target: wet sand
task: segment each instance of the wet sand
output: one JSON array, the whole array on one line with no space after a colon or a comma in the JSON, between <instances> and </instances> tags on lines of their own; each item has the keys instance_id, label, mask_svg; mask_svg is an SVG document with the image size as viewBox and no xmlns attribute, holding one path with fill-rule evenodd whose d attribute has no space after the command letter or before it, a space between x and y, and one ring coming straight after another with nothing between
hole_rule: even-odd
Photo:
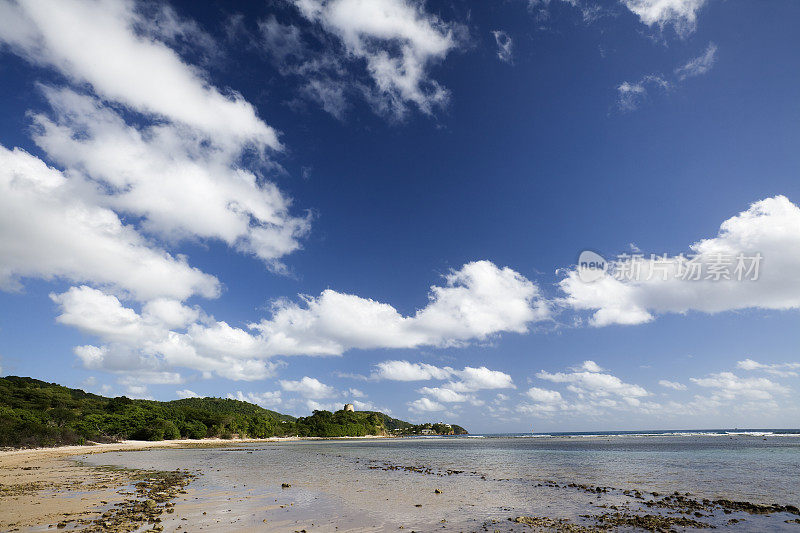
<instances>
[{"instance_id":1,"label":"wet sand","mask_svg":"<svg viewBox=\"0 0 800 533\"><path fill-rule=\"evenodd\" d=\"M312 532L373 531L581 531L695 531L702 529L741 531L800 531L800 510L791 505L747 502L683 492L658 492L621 483L614 487L558 479L508 478L497 469L483 469L479 461L464 459L464 453L449 456L454 465L445 466L444 454L428 463L418 449L441 451L448 443L476 450L477 443L451 441L438 443L392 439L384 442L289 442L287 438L267 441L178 441L151 443L131 442L108 445L0 452L0 530L5 531L222 531ZM454 467L456 462L473 465L466 470Z\"/></svg>"},{"instance_id":2,"label":"wet sand","mask_svg":"<svg viewBox=\"0 0 800 533\"><path fill-rule=\"evenodd\" d=\"M72 457L105 453L170 448L198 448L231 446L231 444L281 442L304 440L296 437L283 438L226 440L220 439L153 441L124 441L117 443L0 451L0 531L25 531L40 527L66 530L74 529L78 521L86 523L99 519L107 510L123 508L132 495L137 494L135 485L148 472L140 469L107 468L76 462ZM58 528L59 523L67 526Z\"/></svg>"}]
</instances>

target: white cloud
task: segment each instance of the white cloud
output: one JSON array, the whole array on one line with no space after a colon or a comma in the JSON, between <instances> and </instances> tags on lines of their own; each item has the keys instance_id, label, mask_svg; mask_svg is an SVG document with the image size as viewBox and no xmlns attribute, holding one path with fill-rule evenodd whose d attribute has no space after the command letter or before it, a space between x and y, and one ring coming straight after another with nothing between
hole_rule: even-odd
<instances>
[{"instance_id":1,"label":"white cloud","mask_svg":"<svg viewBox=\"0 0 800 533\"><path fill-rule=\"evenodd\" d=\"M637 110L648 97L650 88L654 88L664 91L669 91L681 85L687 78L699 76L708 72L713 66L716 57L717 47L714 43L710 43L702 55L691 60L674 70L676 81L668 81L662 74L651 74L644 76L637 82L631 82L625 81L617 86L617 107L624 112Z\"/></svg>"},{"instance_id":2,"label":"white cloud","mask_svg":"<svg viewBox=\"0 0 800 533\"><path fill-rule=\"evenodd\" d=\"M585 360L576 370L584 370L590 372L602 372L604 369L599 365L595 362L591 360Z\"/></svg>"},{"instance_id":3,"label":"white cloud","mask_svg":"<svg viewBox=\"0 0 800 533\"><path fill-rule=\"evenodd\" d=\"M372 402L355 400L352 402L355 410L360 411L375 411L391 415L391 410L385 407L376 407Z\"/></svg>"},{"instance_id":4,"label":"white cloud","mask_svg":"<svg viewBox=\"0 0 800 533\"><path fill-rule=\"evenodd\" d=\"M535 402L547 404L558 403L562 401L562 395L557 391L544 389L536 387L531 387L525 394Z\"/></svg>"},{"instance_id":5,"label":"white cloud","mask_svg":"<svg viewBox=\"0 0 800 533\"><path fill-rule=\"evenodd\" d=\"M499 30L491 32L498 48L497 55L501 61L509 63L513 62L513 40L505 31Z\"/></svg>"},{"instance_id":6,"label":"white cloud","mask_svg":"<svg viewBox=\"0 0 800 533\"><path fill-rule=\"evenodd\" d=\"M290 215L290 201L260 173L277 167L266 158L267 149L281 149L275 131L257 117L253 106L234 92L213 87L202 70L184 62L172 47L199 46L204 53L215 48L212 39L193 22L180 20L172 9L124 0L44 0L40 2L4 2L0 8L0 42L30 62L58 70L79 91L39 85L53 113L32 113L34 140L52 161L64 167L63 175L21 150L2 150L4 200L18 208L4 210L3 228L16 228L15 244L0 251L0 285L15 289L23 277L60 278L107 288L142 301L165 296L182 300L196 293L210 298L219 294L218 280L188 266L184 257L173 258L147 235L173 244L182 239L218 239L237 250L256 255L276 271L285 269L279 259L297 249L309 228L309 218ZM244 160L259 172L241 168Z\"/></svg>"},{"instance_id":7,"label":"white cloud","mask_svg":"<svg viewBox=\"0 0 800 533\"><path fill-rule=\"evenodd\" d=\"M708 72L713 67L716 57L717 47L715 43L710 43L703 54L689 61L685 64L674 71L680 80L685 80L686 78L699 76Z\"/></svg>"},{"instance_id":8,"label":"white cloud","mask_svg":"<svg viewBox=\"0 0 800 533\"><path fill-rule=\"evenodd\" d=\"M219 283L216 278L188 265L185 258L173 256L154 246L132 227L123 223L113 211L85 200L79 184L69 179L37 158L20 149L8 150L0 145L0 288L19 289L21 278L34 277L50 280L60 278L75 282L89 282L123 292L141 300L166 297L182 300L196 294L215 298L219 292Z\"/></svg>"},{"instance_id":9,"label":"white cloud","mask_svg":"<svg viewBox=\"0 0 800 533\"><path fill-rule=\"evenodd\" d=\"M649 26L657 25L662 29L668 25L672 25L678 35L685 36L696 30L697 13L707 0L620 0L624 5L639 18L641 22Z\"/></svg>"},{"instance_id":10,"label":"white cloud","mask_svg":"<svg viewBox=\"0 0 800 533\"><path fill-rule=\"evenodd\" d=\"M438 387L421 387L417 392L425 396L412 404L412 410L419 411L426 411L426 406L439 405L443 403L461 403L468 402L472 405L477 406L485 405L484 401L471 394L482 390L515 388L511 376L503 372L493 370L483 367L476 368L467 366L462 370L458 370L448 367L441 368L423 363L411 363L407 361L384 361L376 365L376 370L371 374L372 379L385 379L399 381L442 380L451 379ZM428 396L433 397L436 401L431 400Z\"/></svg>"},{"instance_id":11,"label":"white cloud","mask_svg":"<svg viewBox=\"0 0 800 533\"><path fill-rule=\"evenodd\" d=\"M131 398L138 399L153 399L149 394L147 387L143 385L129 385L126 390L126 396Z\"/></svg>"},{"instance_id":12,"label":"white cloud","mask_svg":"<svg viewBox=\"0 0 800 533\"><path fill-rule=\"evenodd\" d=\"M676 382L663 379L659 380L658 384L663 387L668 388L675 390L681 391L687 389L686 385Z\"/></svg>"},{"instance_id":13,"label":"white cloud","mask_svg":"<svg viewBox=\"0 0 800 533\"><path fill-rule=\"evenodd\" d=\"M182 399L191 398L196 398L200 397L198 394L191 390L187 389L182 389L184 390L177 390L175 393L177 397Z\"/></svg>"},{"instance_id":14,"label":"white cloud","mask_svg":"<svg viewBox=\"0 0 800 533\"><path fill-rule=\"evenodd\" d=\"M800 209L782 195L752 203L750 208L723 222L717 236L694 243L690 247L694 263L701 265L703 276L707 276L709 265L731 258L730 279L716 279L682 280L677 273L690 271L688 257L672 257L658 267L651 267L650 261L639 261L641 269L637 279L617 279L609 275L594 283L583 283L574 269L559 284L566 296L561 303L576 310L592 310L591 324L595 326L614 324L636 324L652 321L657 313L685 313L689 311L712 313L749 308L772 309L800 309L800 279L796 274L800 268ZM734 274L740 253L743 258L762 257L756 281L753 259L745 262L743 267L751 272L738 280ZM618 266L631 267L630 259L624 259Z\"/></svg>"},{"instance_id":15,"label":"white cloud","mask_svg":"<svg viewBox=\"0 0 800 533\"><path fill-rule=\"evenodd\" d=\"M547 319L550 315L549 304L539 296L539 287L509 268L500 269L486 260L466 264L459 270L450 272L445 278L445 286L431 286L428 305L411 316L403 316L391 305L326 289L318 298L305 297L305 308L293 302L277 301L272 318L250 326L264 339L264 352L274 354L339 355L350 349L397 348L412 348L426 345L447 346L460 345L471 340L482 340L501 332L526 333L528 323Z\"/></svg>"},{"instance_id":16,"label":"white cloud","mask_svg":"<svg viewBox=\"0 0 800 533\"><path fill-rule=\"evenodd\" d=\"M430 303L411 317L403 317L389 305L329 290L316 299L308 298L306 309L292 303L278 302L272 319L249 325L247 330L235 327L174 301L162 299L145 303L140 312L123 305L117 297L84 285L51 297L61 308L60 322L100 338L104 345L79 347L75 352L88 367L118 372L135 370L152 372L181 367L210 372L231 379L256 380L273 375L278 365L266 360L276 355L338 355L353 348L406 348L424 345L460 345L471 339L482 339L501 331L525 331L527 322L548 316L549 308L538 296L537 287L510 269L499 269L489 262L466 264L461 270L449 273L446 287L431 287ZM460 392L513 386L508 375L483 368L467 368L457 371L404 362L381 365L376 371L410 380L428 376L440 379L459 377L449 387Z\"/></svg>"},{"instance_id":17,"label":"white cloud","mask_svg":"<svg viewBox=\"0 0 800 533\"><path fill-rule=\"evenodd\" d=\"M789 388L766 378L741 378L731 372L719 372L704 378L689 378L692 382L702 387L714 389L712 399L725 400L733 400L739 398L747 400L771 400L775 394L784 395L790 392Z\"/></svg>"},{"instance_id":18,"label":"white cloud","mask_svg":"<svg viewBox=\"0 0 800 533\"><path fill-rule=\"evenodd\" d=\"M229 91L225 94L209 84L204 74L196 68L185 63L175 51L156 38L165 34L163 19L152 19L139 13L135 2L122 0L45 0L37 2L3 3L0 19L0 39L29 61L56 68L75 84L89 84L98 95L140 112L159 116L195 129L216 142L253 145L259 148L281 148L276 132L257 117L254 107L239 95Z\"/></svg>"},{"instance_id":19,"label":"white cloud","mask_svg":"<svg viewBox=\"0 0 800 533\"><path fill-rule=\"evenodd\" d=\"M33 118L35 125L34 141L55 161L70 170L76 188L83 187L85 196L98 205L139 217L141 230L172 242L187 238L218 239L235 249L255 255L269 264L276 264L278 259L298 249L300 240L310 229L309 218L290 215L291 201L274 185L238 165L239 151L220 147L180 125L160 122L147 127L137 127L127 124L118 112L95 98L66 89L42 87L42 91L53 110L53 118L37 113Z\"/></svg>"},{"instance_id":20,"label":"white cloud","mask_svg":"<svg viewBox=\"0 0 800 533\"><path fill-rule=\"evenodd\" d=\"M112 342L135 342L145 336L152 336L162 327L160 323L155 322L151 323L132 309L124 307L117 297L86 286L70 288L66 293L50 295L51 300L60 306L62 314L57 317L57 321L62 324L73 326L86 333L100 337Z\"/></svg>"},{"instance_id":21,"label":"white cloud","mask_svg":"<svg viewBox=\"0 0 800 533\"><path fill-rule=\"evenodd\" d=\"M376 365L376 369L371 376L374 379L385 379L397 381L410 381L456 379L443 384L441 388L424 388L419 392L442 395L439 401L449 401L441 399L446 395L450 398L462 397L461 394L490 389L496 389L515 388L511 376L501 371L492 370L485 367L466 367L462 370L457 370L450 367L439 367L423 363L411 363L407 361L384 361ZM466 400L472 397L462 396Z\"/></svg>"},{"instance_id":22,"label":"white cloud","mask_svg":"<svg viewBox=\"0 0 800 533\"><path fill-rule=\"evenodd\" d=\"M423 397L416 400L408 404L411 411L422 413L428 412L443 411L446 409L444 405L431 400L428 398Z\"/></svg>"},{"instance_id":23,"label":"white cloud","mask_svg":"<svg viewBox=\"0 0 800 533\"><path fill-rule=\"evenodd\" d=\"M557 383L570 383L569 389L577 394L597 397L618 396L624 398L637 398L650 395L644 388L638 385L625 383L619 378L611 374L585 371L566 373L561 372L553 373L541 371L536 374L537 378Z\"/></svg>"},{"instance_id":24,"label":"white cloud","mask_svg":"<svg viewBox=\"0 0 800 533\"><path fill-rule=\"evenodd\" d=\"M143 315L149 317L154 321L170 329L183 328L199 320L202 315L201 311L197 308L188 307L177 301L164 298L147 301L142 308Z\"/></svg>"},{"instance_id":25,"label":"white cloud","mask_svg":"<svg viewBox=\"0 0 800 533\"><path fill-rule=\"evenodd\" d=\"M431 113L435 107L445 104L448 98L448 91L428 76L429 65L443 59L457 44L456 32L460 31L456 25L444 23L434 15L424 12L419 4L404 0L293 0L303 16L337 37L348 56L363 60L373 84L373 98L382 107L400 117L405 114L409 103L415 104L423 113Z\"/></svg>"},{"instance_id":26,"label":"white cloud","mask_svg":"<svg viewBox=\"0 0 800 533\"><path fill-rule=\"evenodd\" d=\"M315 378L304 376L300 381L281 380L280 385L284 391L296 392L309 399L319 399L335 397L339 394L333 387L326 385Z\"/></svg>"},{"instance_id":27,"label":"white cloud","mask_svg":"<svg viewBox=\"0 0 800 533\"><path fill-rule=\"evenodd\" d=\"M748 358L742 361L737 361L737 367L744 370L753 371L760 371L780 377L794 377L798 376L798 372L794 370L800 370L800 362L794 362L778 364L763 364Z\"/></svg>"},{"instance_id":28,"label":"white cloud","mask_svg":"<svg viewBox=\"0 0 800 533\"><path fill-rule=\"evenodd\" d=\"M318 402L312 399L305 400L305 405L309 411L325 410L326 411L335 412L342 409L343 405L339 404Z\"/></svg>"},{"instance_id":29,"label":"white cloud","mask_svg":"<svg viewBox=\"0 0 800 533\"><path fill-rule=\"evenodd\" d=\"M227 398L246 402L258 405L265 408L270 408L278 406L282 403L281 391L270 391L258 393L245 393L237 390L235 394L227 393Z\"/></svg>"},{"instance_id":30,"label":"white cloud","mask_svg":"<svg viewBox=\"0 0 800 533\"><path fill-rule=\"evenodd\" d=\"M533 416L547 418L555 416L568 416L595 417L606 416L612 412L633 412L647 414L664 413L664 405L645 400L651 394L641 386L624 382L616 376L599 370L599 366L588 360L588 366L594 370L574 370L570 372L551 373L544 371L539 372L536 377L543 380L566 385L564 392L532 386L524 395L532 402L516 404L515 409L518 413Z\"/></svg>"},{"instance_id":31,"label":"white cloud","mask_svg":"<svg viewBox=\"0 0 800 533\"><path fill-rule=\"evenodd\" d=\"M459 393L447 388L431 387L423 387L416 392L427 396L431 396L440 402L449 403L458 403L467 401L469 398L467 395Z\"/></svg>"},{"instance_id":32,"label":"white cloud","mask_svg":"<svg viewBox=\"0 0 800 533\"><path fill-rule=\"evenodd\" d=\"M500 371L491 370L485 367L466 367L462 370L457 370L450 367L439 367L423 363L411 363L407 361L385 361L375 365L375 369L370 378L378 380L384 379L398 381L450 380L437 387L422 387L416 392L426 396L416 401L413 410L424 411L426 405L445 403L460 403L467 402L476 406L484 405L484 401L476 397L473 393L483 390L516 388L510 375ZM427 396L433 397L436 401L430 400Z\"/></svg>"},{"instance_id":33,"label":"white cloud","mask_svg":"<svg viewBox=\"0 0 800 533\"><path fill-rule=\"evenodd\" d=\"M461 379L458 381L450 381L443 386L459 392L473 392L481 390L515 388L513 381L510 375L500 371L491 370L485 367L466 367L460 371L454 371L454 375Z\"/></svg>"},{"instance_id":34,"label":"white cloud","mask_svg":"<svg viewBox=\"0 0 800 533\"><path fill-rule=\"evenodd\" d=\"M617 88L617 92L618 98L617 103L620 110L625 111L632 111L638 108L647 97L648 93L648 87L654 87L663 90L670 90L671 84L660 75L656 74L651 74L645 76L638 81L633 83L625 81L620 84Z\"/></svg>"},{"instance_id":35,"label":"white cloud","mask_svg":"<svg viewBox=\"0 0 800 533\"><path fill-rule=\"evenodd\" d=\"M356 398L365 398L366 394L362 391L358 389L354 388L350 388L347 392L351 397Z\"/></svg>"},{"instance_id":36,"label":"white cloud","mask_svg":"<svg viewBox=\"0 0 800 533\"><path fill-rule=\"evenodd\" d=\"M124 306L117 297L86 286L71 288L63 294L51 294L51 299L59 306L61 313L57 318L57 322L74 327L87 334L98 337L104 344L100 346L89 345L75 347L75 353L86 368L105 371L153 383L163 382L164 376L180 376L171 369L185 368L212 373L234 380L258 380L274 375L279 363L260 360L259 344L246 332L175 302L160 301L143 305L141 313ZM199 322L190 323L184 332L170 329L181 318L199 316Z\"/></svg>"},{"instance_id":37,"label":"white cloud","mask_svg":"<svg viewBox=\"0 0 800 533\"><path fill-rule=\"evenodd\" d=\"M407 361L385 361L377 364L373 377L377 379L384 379L398 381L418 381L436 379L446 379L452 375L453 369L448 367L442 368L424 363L411 363Z\"/></svg>"},{"instance_id":38,"label":"white cloud","mask_svg":"<svg viewBox=\"0 0 800 533\"><path fill-rule=\"evenodd\" d=\"M279 22L273 14L269 18L259 22L259 28L264 48L270 55L272 59L279 68L284 66L289 59L302 59L306 54L305 46L302 37L300 29L293 25L286 25Z\"/></svg>"}]
</instances>

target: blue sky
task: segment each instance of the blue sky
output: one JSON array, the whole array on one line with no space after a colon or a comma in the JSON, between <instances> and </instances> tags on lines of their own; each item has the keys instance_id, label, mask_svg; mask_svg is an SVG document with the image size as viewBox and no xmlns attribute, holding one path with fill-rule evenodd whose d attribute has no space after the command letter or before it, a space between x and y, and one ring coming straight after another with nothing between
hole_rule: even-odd
<instances>
[{"instance_id":1,"label":"blue sky","mask_svg":"<svg viewBox=\"0 0 800 533\"><path fill-rule=\"evenodd\" d=\"M447 2L328 0L156 4L118 1L0 2L0 290L0 367L3 375L25 375L110 395L172 399L194 394L241 398L296 416L350 402L410 420L448 420L478 432L729 427L798 427L800 236L798 124L797 3L684 0ZM610 268L590 282L576 263L583 249L605 257ZM759 256L758 269L737 280L734 260ZM703 271L699 280L679 278L691 261ZM617 275L633 265L641 271L634 279ZM652 253L663 257L661 272L649 261ZM725 267L722 280L708 273Z\"/></svg>"}]
</instances>

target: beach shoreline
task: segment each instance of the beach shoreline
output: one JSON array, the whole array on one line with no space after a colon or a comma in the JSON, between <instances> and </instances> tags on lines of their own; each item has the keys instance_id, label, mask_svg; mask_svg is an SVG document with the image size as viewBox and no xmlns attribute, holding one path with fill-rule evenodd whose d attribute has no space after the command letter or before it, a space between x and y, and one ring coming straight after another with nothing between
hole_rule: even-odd
<instances>
[{"instance_id":1,"label":"beach shoreline","mask_svg":"<svg viewBox=\"0 0 800 533\"><path fill-rule=\"evenodd\" d=\"M75 457L107 453L170 449L216 448L250 444L282 443L321 440L359 440L393 438L385 436L367 436L363 437L341 437L326 439L315 437L284 437L229 439L212 438L151 441L137 441L131 440L109 443L0 450L0 531L16 531L39 527L55 526L77 520L91 522L100 518L105 510L119 508L124 505L128 495L123 493L139 478L143 470L131 469L111 469L80 463ZM76 492L81 494L79 498L71 497Z\"/></svg>"},{"instance_id":2,"label":"beach shoreline","mask_svg":"<svg viewBox=\"0 0 800 533\"><path fill-rule=\"evenodd\" d=\"M94 443L90 444L47 447L0 449L0 469L9 464L14 464L14 457L24 460L34 456L40 456L50 458L120 451L135 451L162 448L187 448L225 446L250 443L263 443L326 440L350 440L400 438L386 435L369 435L354 437L301 437L297 436L283 437L253 438L235 438L229 439L215 438L193 439L182 439L151 441L125 440L109 443Z\"/></svg>"},{"instance_id":3,"label":"beach shoreline","mask_svg":"<svg viewBox=\"0 0 800 533\"><path fill-rule=\"evenodd\" d=\"M107 532L208 530L213 531L394 531L402 527L411 530L481 531L500 528L504 531L579 531L720 529L794 531L800 523L800 510L783 499L743 498L727 490L705 495L698 484L663 484L656 488L642 478L624 482L618 464L608 471L616 479L601 481L568 469L546 470L546 463L514 463L513 470L532 464L535 472L509 479L510 471L497 461L497 445L503 450L568 450L571 455L588 441L532 442L528 439L501 439L491 442L469 439L389 439L382 437L322 439L292 437L260 439L216 439L118 443L0 451L0 531L100 531ZM772 449L760 438L740 435L735 441ZM599 438L591 443L596 451L615 446ZM618 444L644 446L639 440L619 439ZM677 439L683 448L696 440ZM647 446L662 446L662 439L654 439ZM705 443L719 446L717 439L707 438ZM792 449L777 438L773 444Z\"/></svg>"}]
</instances>

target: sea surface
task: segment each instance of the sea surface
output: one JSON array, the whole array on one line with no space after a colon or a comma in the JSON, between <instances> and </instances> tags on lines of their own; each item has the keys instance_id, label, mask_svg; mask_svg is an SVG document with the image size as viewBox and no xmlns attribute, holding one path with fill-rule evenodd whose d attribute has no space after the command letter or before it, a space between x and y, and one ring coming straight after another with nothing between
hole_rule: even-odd
<instances>
[{"instance_id":1,"label":"sea surface","mask_svg":"<svg viewBox=\"0 0 800 533\"><path fill-rule=\"evenodd\" d=\"M564 519L579 525L593 524L586 516L619 511L634 514L658 513L683 517L678 510L645 503L676 492L698 501L723 499L756 503L800 506L800 430L712 430L540 435L487 435L382 439L324 440L239 444L221 448L170 449L105 453L77 458L91 464L165 470L186 469L200 474L163 524L166 531L397 531L401 528L411 531L529 531L509 518L531 516ZM800 531L799 516L784 512L762 515L717 508L684 515L719 529L737 531Z\"/></svg>"}]
</instances>

